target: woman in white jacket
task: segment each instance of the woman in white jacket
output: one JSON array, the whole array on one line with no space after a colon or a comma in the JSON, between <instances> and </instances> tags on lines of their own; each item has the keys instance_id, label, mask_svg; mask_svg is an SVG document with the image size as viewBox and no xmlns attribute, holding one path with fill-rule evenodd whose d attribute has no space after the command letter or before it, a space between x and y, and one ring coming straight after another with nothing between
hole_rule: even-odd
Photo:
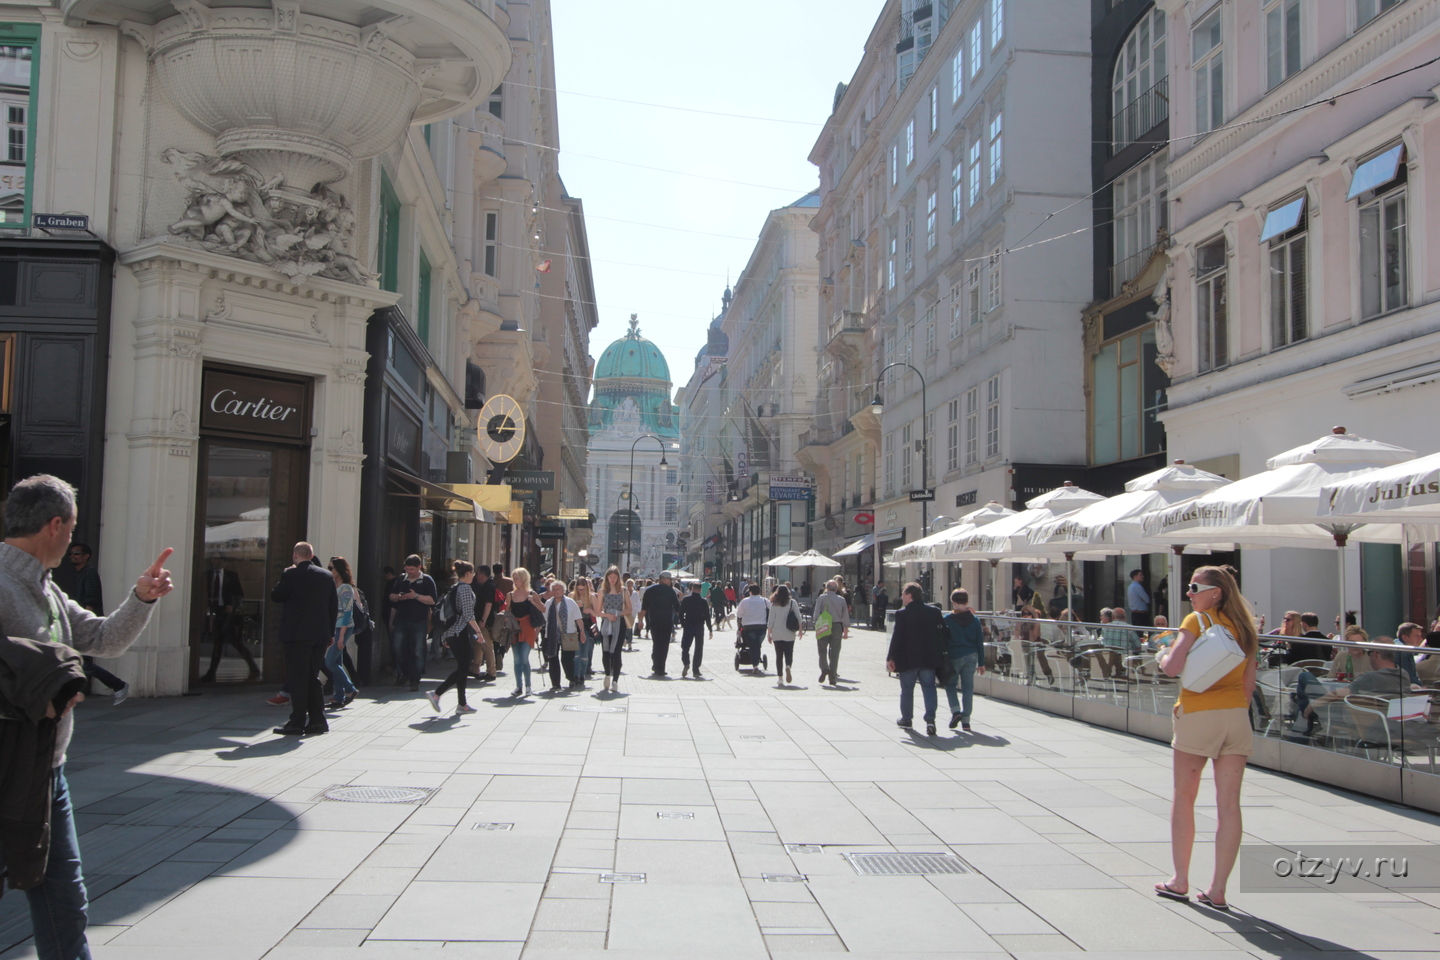
<instances>
[{"instance_id":1,"label":"woman in white jacket","mask_svg":"<svg viewBox=\"0 0 1440 960\"><path fill-rule=\"evenodd\" d=\"M564 581L556 580L551 583L545 606L546 623L544 649L552 684L552 693L561 691L560 678L562 668L572 690L581 687L582 681L575 676L574 664L576 653L579 648L583 626L582 613L578 604L566 594Z\"/></svg>"},{"instance_id":2,"label":"woman in white jacket","mask_svg":"<svg viewBox=\"0 0 1440 960\"><path fill-rule=\"evenodd\" d=\"M783 684L791 683L791 667L796 639L804 635L803 622L798 606L787 587L782 584L775 590L770 599L768 626L768 638L776 650L777 686L781 685L777 679L783 675ZM797 629L791 631L788 622L793 614Z\"/></svg>"}]
</instances>

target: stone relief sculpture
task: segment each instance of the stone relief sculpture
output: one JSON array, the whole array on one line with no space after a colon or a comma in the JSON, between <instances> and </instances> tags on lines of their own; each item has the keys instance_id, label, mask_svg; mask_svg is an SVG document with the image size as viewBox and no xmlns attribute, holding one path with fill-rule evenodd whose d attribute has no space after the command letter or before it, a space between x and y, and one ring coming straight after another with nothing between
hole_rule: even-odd
<instances>
[{"instance_id":1,"label":"stone relief sculpture","mask_svg":"<svg viewBox=\"0 0 1440 960\"><path fill-rule=\"evenodd\" d=\"M1155 322L1155 329L1157 353L1155 363L1169 377L1177 361L1173 329L1170 317L1171 307L1170 295L1171 287L1172 264L1167 260L1164 271L1152 294L1157 306L1155 311L1147 313L1147 317Z\"/></svg>"},{"instance_id":2,"label":"stone relief sculpture","mask_svg":"<svg viewBox=\"0 0 1440 960\"><path fill-rule=\"evenodd\" d=\"M171 147L160 155L185 194L185 216L168 227L169 233L198 243L207 249L264 264L299 282L313 276L364 285L374 278L349 251L357 217L345 197L322 182L305 194L286 187L280 174L265 180L253 167L238 159L216 157Z\"/></svg>"}]
</instances>

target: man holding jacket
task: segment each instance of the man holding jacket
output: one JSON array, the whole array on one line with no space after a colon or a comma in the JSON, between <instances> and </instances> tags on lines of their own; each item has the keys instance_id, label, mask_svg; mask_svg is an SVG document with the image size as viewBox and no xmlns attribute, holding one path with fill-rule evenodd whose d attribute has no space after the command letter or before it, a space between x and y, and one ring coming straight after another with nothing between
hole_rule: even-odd
<instances>
[{"instance_id":1,"label":"man holding jacket","mask_svg":"<svg viewBox=\"0 0 1440 960\"><path fill-rule=\"evenodd\" d=\"M67 597L51 579L48 571L60 565L65 557L77 519L74 489L66 482L50 475L36 475L16 484L4 506L5 541L0 546L0 614L7 637L26 637L63 644L85 655L119 657L146 627L156 601L173 590L170 571L162 567L173 551L167 548L140 577L123 602L104 618L92 614ZM86 936L87 900L74 817L64 773L65 754L74 729L73 705L82 698L78 693L48 715L59 718L55 730L48 855L42 882L26 891L32 915L36 953L41 960L89 960Z\"/></svg>"},{"instance_id":2,"label":"man holding jacket","mask_svg":"<svg viewBox=\"0 0 1440 960\"><path fill-rule=\"evenodd\" d=\"M887 656L887 669L898 676L900 683L900 717L896 725L906 729L912 728L915 682L920 682L925 710L924 718L928 737L936 734L935 719L937 707L936 674L942 652L942 632L944 628L941 612L923 602L923 590L918 583L907 583L902 592L902 608L896 613L895 624Z\"/></svg>"},{"instance_id":3,"label":"man holding jacket","mask_svg":"<svg viewBox=\"0 0 1440 960\"><path fill-rule=\"evenodd\" d=\"M943 618L948 634L947 654L953 666L953 674L944 686L951 713L949 728L953 730L960 724L967 733L971 730L970 719L972 712L974 677L977 668L982 675L986 666L982 626L969 607L968 591L956 588L951 594L952 612ZM957 684L961 690L957 698Z\"/></svg>"},{"instance_id":4,"label":"man holding jacket","mask_svg":"<svg viewBox=\"0 0 1440 960\"><path fill-rule=\"evenodd\" d=\"M287 683L291 698L292 709L289 722L273 731L282 735L317 735L329 732L325 716L322 686L318 678L326 648L332 641L339 609L337 588L334 578L327 570L312 563L314 556L313 546L306 542L298 542L292 550L293 565L285 569L271 595L272 601L282 604L279 637L283 645Z\"/></svg>"}]
</instances>

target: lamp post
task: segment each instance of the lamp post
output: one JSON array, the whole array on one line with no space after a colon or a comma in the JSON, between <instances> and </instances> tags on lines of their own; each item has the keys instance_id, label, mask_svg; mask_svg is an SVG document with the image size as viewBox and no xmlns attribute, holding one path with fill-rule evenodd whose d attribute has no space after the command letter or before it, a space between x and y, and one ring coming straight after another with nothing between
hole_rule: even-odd
<instances>
[{"instance_id":1,"label":"lamp post","mask_svg":"<svg viewBox=\"0 0 1440 960\"><path fill-rule=\"evenodd\" d=\"M927 386L923 374L908 361L895 361L886 365L878 374L875 385L875 394L871 404L871 411L878 419L883 413L884 404L880 391L880 385L889 369L898 366L908 367L919 378L921 387L921 492L928 497L928 444L925 419L928 407L926 396ZM922 538L927 535L928 500L923 498L920 502L921 507L922 521L920 534ZM876 578L878 583L880 577L880 550L877 529L876 534Z\"/></svg>"},{"instance_id":2,"label":"lamp post","mask_svg":"<svg viewBox=\"0 0 1440 960\"><path fill-rule=\"evenodd\" d=\"M626 520L626 545L625 556L626 576L630 574L630 547L633 535L633 523L635 518L634 503L634 459L636 445L641 441L647 439L653 439L660 445L661 453L660 466L668 466L665 456L666 446L664 439L652 434L645 434L635 439L632 443L630 454L629 477L629 491L631 508Z\"/></svg>"}]
</instances>

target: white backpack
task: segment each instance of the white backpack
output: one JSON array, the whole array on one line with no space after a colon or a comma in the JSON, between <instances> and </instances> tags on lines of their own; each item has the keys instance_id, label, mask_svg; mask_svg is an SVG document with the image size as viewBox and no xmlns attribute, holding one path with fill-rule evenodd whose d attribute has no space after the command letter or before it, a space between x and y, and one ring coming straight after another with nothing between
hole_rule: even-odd
<instances>
[{"instance_id":1,"label":"white backpack","mask_svg":"<svg viewBox=\"0 0 1440 960\"><path fill-rule=\"evenodd\" d=\"M1180 677L1181 686L1185 689L1197 693L1204 692L1246 660L1246 655L1228 629L1213 621L1207 614L1197 614L1204 629L1192 645L1188 653Z\"/></svg>"}]
</instances>

